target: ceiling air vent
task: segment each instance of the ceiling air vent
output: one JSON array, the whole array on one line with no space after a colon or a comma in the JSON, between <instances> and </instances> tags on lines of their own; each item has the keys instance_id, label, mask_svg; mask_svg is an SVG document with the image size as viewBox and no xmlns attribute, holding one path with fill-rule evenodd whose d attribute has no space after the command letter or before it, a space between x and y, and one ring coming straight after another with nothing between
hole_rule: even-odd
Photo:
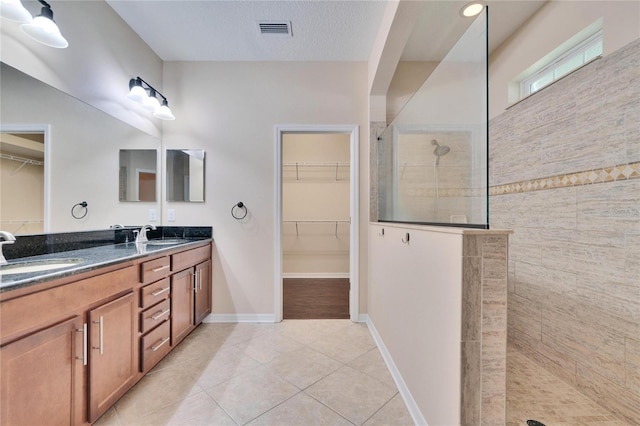
<instances>
[{"instance_id":1,"label":"ceiling air vent","mask_svg":"<svg viewBox=\"0 0 640 426\"><path fill-rule=\"evenodd\" d=\"M291 21L257 21L258 25L260 34L266 34L287 35L292 36L291 25Z\"/></svg>"}]
</instances>

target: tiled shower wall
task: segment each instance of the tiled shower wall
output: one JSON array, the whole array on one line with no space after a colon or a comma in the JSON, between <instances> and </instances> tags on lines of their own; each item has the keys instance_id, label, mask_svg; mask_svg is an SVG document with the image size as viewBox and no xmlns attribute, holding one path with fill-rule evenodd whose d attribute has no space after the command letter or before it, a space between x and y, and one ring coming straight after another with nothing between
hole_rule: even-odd
<instances>
[{"instance_id":1,"label":"tiled shower wall","mask_svg":"<svg viewBox=\"0 0 640 426\"><path fill-rule=\"evenodd\" d=\"M634 425L640 423L640 38L619 50L590 64L515 105L490 122L490 222L492 227L513 229L509 250L508 315L508 338L525 354Z\"/></svg>"}]
</instances>

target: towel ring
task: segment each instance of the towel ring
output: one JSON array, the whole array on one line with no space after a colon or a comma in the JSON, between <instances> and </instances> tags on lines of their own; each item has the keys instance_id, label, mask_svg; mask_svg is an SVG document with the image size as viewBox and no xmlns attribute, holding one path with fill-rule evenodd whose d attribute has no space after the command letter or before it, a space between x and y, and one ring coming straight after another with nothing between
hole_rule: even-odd
<instances>
[{"instance_id":1,"label":"towel ring","mask_svg":"<svg viewBox=\"0 0 640 426\"><path fill-rule=\"evenodd\" d=\"M71 215L76 219L80 219L84 218L87 215L88 211L88 207L87 209L88 203L84 201L74 205L71 210ZM76 207L80 207L84 208L84 212L85 213L80 216L75 214L75 211Z\"/></svg>"},{"instance_id":2,"label":"towel ring","mask_svg":"<svg viewBox=\"0 0 640 426\"><path fill-rule=\"evenodd\" d=\"M243 202L239 202L233 206L231 210L231 214L233 218L237 220L241 220L245 218L247 216L248 212L247 208L246 207ZM237 209L241 211L241 213L237 214L236 208Z\"/></svg>"}]
</instances>

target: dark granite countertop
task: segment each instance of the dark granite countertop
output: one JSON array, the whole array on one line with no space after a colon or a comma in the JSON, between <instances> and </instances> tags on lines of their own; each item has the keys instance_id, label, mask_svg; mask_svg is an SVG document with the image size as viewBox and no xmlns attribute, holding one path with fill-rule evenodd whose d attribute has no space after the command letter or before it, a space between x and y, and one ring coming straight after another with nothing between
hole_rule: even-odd
<instances>
[{"instance_id":1,"label":"dark granite countertop","mask_svg":"<svg viewBox=\"0 0 640 426\"><path fill-rule=\"evenodd\" d=\"M3 265L5 268L10 265L20 265L43 261L49 261L53 263L57 260L73 259L79 262L66 267L50 270L2 275L0 277L0 293L63 277L85 272L106 266L124 262L172 250L177 247L186 248L208 240L203 238L196 240L187 240L170 244L156 245L152 243L145 244L125 243L102 246L43 255L22 258L9 261L8 265Z\"/></svg>"}]
</instances>

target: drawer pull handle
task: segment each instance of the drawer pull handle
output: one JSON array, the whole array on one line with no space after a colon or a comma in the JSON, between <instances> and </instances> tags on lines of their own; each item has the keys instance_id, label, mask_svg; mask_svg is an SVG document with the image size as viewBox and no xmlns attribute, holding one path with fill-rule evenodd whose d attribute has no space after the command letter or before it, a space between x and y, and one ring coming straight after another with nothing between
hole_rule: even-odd
<instances>
[{"instance_id":1,"label":"drawer pull handle","mask_svg":"<svg viewBox=\"0 0 640 426\"><path fill-rule=\"evenodd\" d=\"M159 343L151 348L153 350L151 351L156 351L166 343L168 342L170 338L168 337L166 338L165 338Z\"/></svg>"},{"instance_id":2,"label":"drawer pull handle","mask_svg":"<svg viewBox=\"0 0 640 426\"><path fill-rule=\"evenodd\" d=\"M170 313L170 309L167 309L167 310L159 312L152 316L151 319L156 320L157 320L163 316L169 313Z\"/></svg>"},{"instance_id":3,"label":"drawer pull handle","mask_svg":"<svg viewBox=\"0 0 640 426\"><path fill-rule=\"evenodd\" d=\"M170 287L169 287L156 291L152 293L151 293L154 297L159 295L170 290Z\"/></svg>"},{"instance_id":4,"label":"drawer pull handle","mask_svg":"<svg viewBox=\"0 0 640 426\"><path fill-rule=\"evenodd\" d=\"M170 266L171 265L166 265L164 266L153 269L152 268L152 272L158 272L169 268Z\"/></svg>"}]
</instances>

